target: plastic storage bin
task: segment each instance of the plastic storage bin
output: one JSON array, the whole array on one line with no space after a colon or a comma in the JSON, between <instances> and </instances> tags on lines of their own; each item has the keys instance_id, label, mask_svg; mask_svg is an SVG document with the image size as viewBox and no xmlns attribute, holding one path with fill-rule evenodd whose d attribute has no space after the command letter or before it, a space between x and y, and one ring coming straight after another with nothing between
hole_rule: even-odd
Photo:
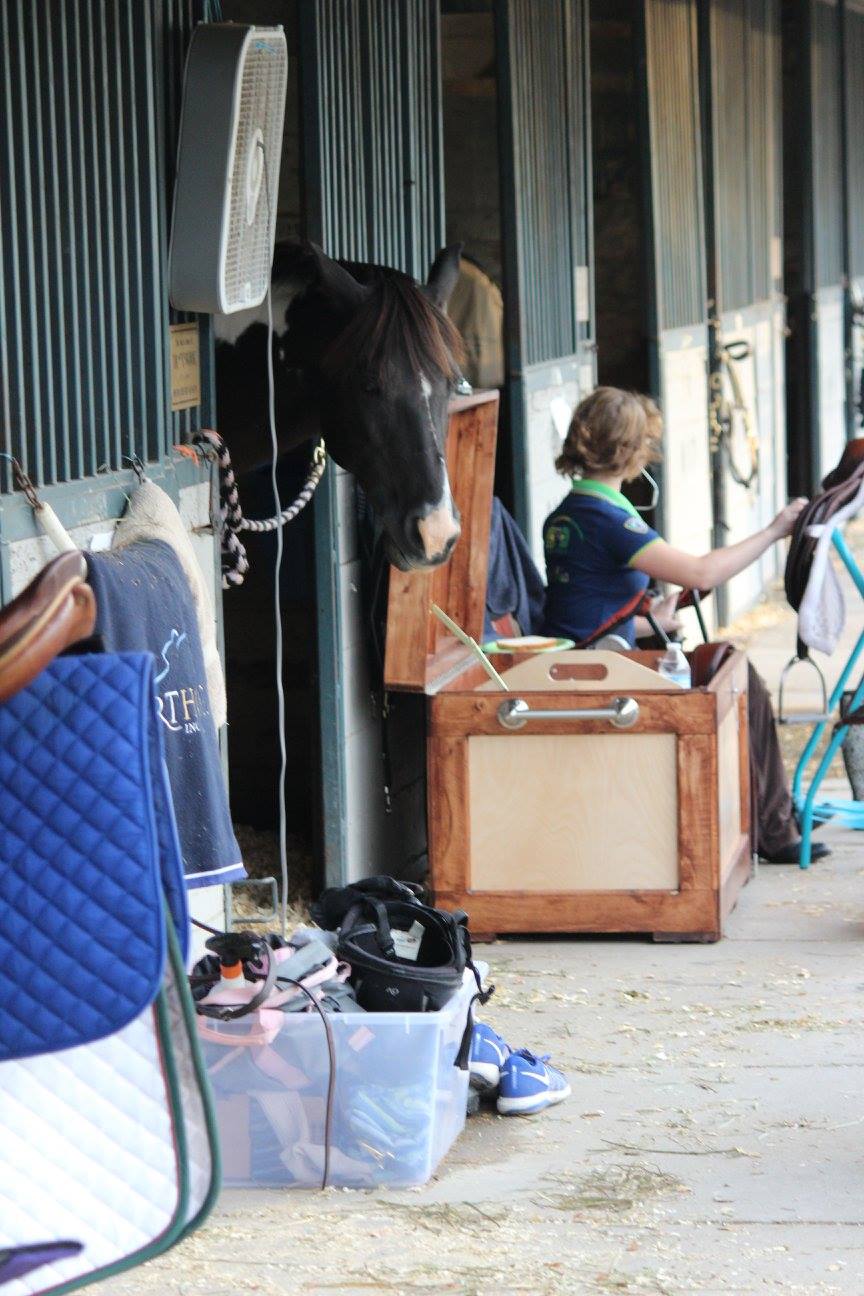
<instances>
[{"instance_id":1,"label":"plastic storage bin","mask_svg":"<svg viewBox=\"0 0 864 1296\"><path fill-rule=\"evenodd\" d=\"M328 1184L347 1187L406 1186L425 1183L464 1127L469 1073L455 1065L476 991L475 978L467 971L461 991L439 1013L360 1013L329 1016L335 1043L336 1064ZM250 1045L201 1041L215 1098L226 1185L241 1186L320 1187L322 1180L329 1067L325 1029L317 1013L280 1014L278 1033L267 1043ZM241 1022L224 1025L227 1042L232 1029L238 1041L245 1031Z\"/></svg>"}]
</instances>

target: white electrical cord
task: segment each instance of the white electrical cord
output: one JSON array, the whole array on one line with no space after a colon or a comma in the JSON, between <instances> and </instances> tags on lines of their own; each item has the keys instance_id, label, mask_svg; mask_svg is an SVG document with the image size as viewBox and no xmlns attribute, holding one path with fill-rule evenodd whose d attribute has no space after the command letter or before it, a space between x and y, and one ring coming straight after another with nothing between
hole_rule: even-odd
<instances>
[{"instance_id":1,"label":"white electrical cord","mask_svg":"<svg viewBox=\"0 0 864 1296\"><path fill-rule=\"evenodd\" d=\"M276 552L274 585L276 680L280 761L278 804L279 810L279 856L282 890L280 908L280 930L283 938L287 938L288 879L287 846L287 816L285 792L287 769L287 748L285 722L285 701L283 671L283 636L281 614L281 595L280 580L284 546L282 527L276 530ZM272 274L267 291L267 352L268 418L272 452L271 467L271 480L276 516L281 512L277 475L278 451L275 411L275 380L273 350ZM264 187L268 210L268 223L270 219L270 190L266 151L263 142L259 141L264 167Z\"/></svg>"}]
</instances>

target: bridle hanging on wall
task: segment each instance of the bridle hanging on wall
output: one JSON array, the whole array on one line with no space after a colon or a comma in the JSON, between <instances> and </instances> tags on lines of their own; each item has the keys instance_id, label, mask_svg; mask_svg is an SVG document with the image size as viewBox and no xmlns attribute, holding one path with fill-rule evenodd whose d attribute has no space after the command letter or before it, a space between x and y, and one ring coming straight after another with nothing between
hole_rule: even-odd
<instances>
[{"instance_id":1,"label":"bridle hanging on wall","mask_svg":"<svg viewBox=\"0 0 864 1296\"><path fill-rule=\"evenodd\" d=\"M748 341L741 339L724 343L718 341L716 353L717 367L710 376L711 398L709 408L709 421L712 452L724 452L730 476L736 484L748 490L758 481L760 469L760 451L758 433L754 426L752 412L746 400L737 367L739 363L752 358L753 352ZM749 471L742 472L735 462L732 446L733 417L737 412L741 416L750 460ZM723 391L723 371L728 375L732 396L731 401L727 400Z\"/></svg>"}]
</instances>

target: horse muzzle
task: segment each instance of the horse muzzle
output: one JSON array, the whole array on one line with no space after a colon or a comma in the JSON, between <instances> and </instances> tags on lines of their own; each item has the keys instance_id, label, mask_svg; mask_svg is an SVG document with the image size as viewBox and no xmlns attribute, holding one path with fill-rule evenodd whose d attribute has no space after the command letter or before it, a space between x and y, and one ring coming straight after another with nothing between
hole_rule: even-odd
<instances>
[{"instance_id":1,"label":"horse muzzle","mask_svg":"<svg viewBox=\"0 0 864 1296\"><path fill-rule=\"evenodd\" d=\"M389 561L401 571L428 569L441 565L447 561L461 533L461 528L458 517L450 514L449 523L443 526L437 518L428 526L424 525L431 515L427 513L426 517L409 520L405 528L396 529L385 526L386 544Z\"/></svg>"}]
</instances>

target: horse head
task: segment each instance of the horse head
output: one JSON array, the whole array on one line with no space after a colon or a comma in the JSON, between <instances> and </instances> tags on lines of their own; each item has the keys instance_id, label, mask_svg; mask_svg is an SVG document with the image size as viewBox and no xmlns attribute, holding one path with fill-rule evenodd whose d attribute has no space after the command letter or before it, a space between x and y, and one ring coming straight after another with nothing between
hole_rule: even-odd
<instances>
[{"instance_id":1,"label":"horse head","mask_svg":"<svg viewBox=\"0 0 864 1296\"><path fill-rule=\"evenodd\" d=\"M273 279L277 426L282 450L309 437L322 435L332 458L357 478L383 530L388 559L403 570L434 566L446 560L460 534L459 516L452 497L444 456L448 400L459 378L461 339L443 311L458 274L461 247L445 248L437 257L424 286L400 272L385 267L336 262L311 243L285 243L276 248ZM247 322L231 315L217 326L217 340L230 341L238 357L254 331L260 346L262 314L259 310ZM238 450L230 416L231 396L220 374L219 404L221 429L236 460ZM251 352L240 362L248 385Z\"/></svg>"}]
</instances>

